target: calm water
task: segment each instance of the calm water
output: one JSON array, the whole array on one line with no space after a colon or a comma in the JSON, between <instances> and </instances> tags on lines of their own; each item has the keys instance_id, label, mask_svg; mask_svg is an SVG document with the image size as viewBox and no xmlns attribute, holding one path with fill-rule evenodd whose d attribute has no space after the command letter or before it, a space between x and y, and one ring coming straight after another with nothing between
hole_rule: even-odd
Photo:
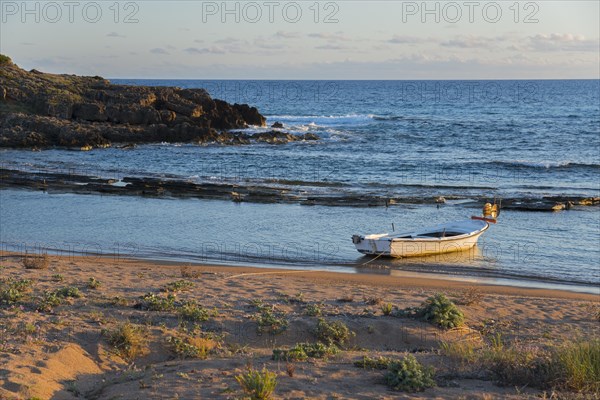
<instances>
[{"instance_id":1,"label":"calm water","mask_svg":"<svg viewBox=\"0 0 600 400\"><path fill-rule=\"evenodd\" d=\"M401 81L397 82L369 81L137 81L120 83L207 88L214 97L256 105L270 123L281 121L290 132L315 132L323 138L317 143L242 146L148 145L129 150L107 149L82 152L51 150L40 152L0 150L2 165L11 168L76 172L107 177L154 176L209 182L267 183L312 193L370 193L428 198L441 195L467 199L476 195L531 198L546 195L600 196L600 136L599 81ZM292 205L234 204L230 202L85 196L6 190L0 192L1 239L5 247L40 246L56 249L107 253L116 251L140 256L206 261L265 263L313 267L356 265L368 261L355 251L349 237L354 233L390 231L392 222L398 229L469 216L480 211L460 204L437 207L404 205L388 208L311 207ZM377 260L363 268L384 264L392 268L467 275L529 278L595 284L600 280L600 213L597 207L554 214L505 211L499 223L484 235L477 250L469 254L440 256L426 259L389 261Z\"/></svg>"}]
</instances>

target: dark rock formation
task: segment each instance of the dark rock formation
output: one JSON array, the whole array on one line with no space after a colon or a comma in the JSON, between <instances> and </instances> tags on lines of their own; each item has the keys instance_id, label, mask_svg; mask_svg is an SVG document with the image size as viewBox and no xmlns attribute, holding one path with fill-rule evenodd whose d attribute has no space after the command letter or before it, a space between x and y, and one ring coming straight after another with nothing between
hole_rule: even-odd
<instances>
[{"instance_id":1,"label":"dark rock formation","mask_svg":"<svg viewBox=\"0 0 600 400\"><path fill-rule=\"evenodd\" d=\"M151 87L115 85L100 77L85 77L48 74L33 70L28 72L21 69L9 60L0 64L0 147L26 147L41 148L51 146L75 147L84 149L109 146L113 143L188 142L200 143L247 144L252 142L281 143L303 140L318 140L315 134L307 134L298 136L278 131L267 132L251 135L241 132L233 133L228 130L245 128L250 125L265 126L265 119L255 108L245 104L230 104L224 101L212 99L204 89L183 89L171 87Z\"/></svg>"},{"instance_id":2,"label":"dark rock formation","mask_svg":"<svg viewBox=\"0 0 600 400\"><path fill-rule=\"evenodd\" d=\"M276 122L271 125L271 128L282 128L285 126L280 122Z\"/></svg>"}]
</instances>

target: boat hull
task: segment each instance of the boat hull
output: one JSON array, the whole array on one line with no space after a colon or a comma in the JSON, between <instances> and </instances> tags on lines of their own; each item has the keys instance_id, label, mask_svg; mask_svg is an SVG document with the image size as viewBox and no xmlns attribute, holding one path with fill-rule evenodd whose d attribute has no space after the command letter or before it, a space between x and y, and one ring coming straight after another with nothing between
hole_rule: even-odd
<instances>
[{"instance_id":1,"label":"boat hull","mask_svg":"<svg viewBox=\"0 0 600 400\"><path fill-rule=\"evenodd\" d=\"M451 237L429 238L421 238L417 237L405 238L395 237L383 234L381 235L370 235L366 237L359 236L360 240L354 240L355 248L363 254L381 256L401 258L408 257L416 257L464 251L471 249L476 245L479 238L489 226L486 222L482 222L480 228L471 232Z\"/></svg>"}]
</instances>

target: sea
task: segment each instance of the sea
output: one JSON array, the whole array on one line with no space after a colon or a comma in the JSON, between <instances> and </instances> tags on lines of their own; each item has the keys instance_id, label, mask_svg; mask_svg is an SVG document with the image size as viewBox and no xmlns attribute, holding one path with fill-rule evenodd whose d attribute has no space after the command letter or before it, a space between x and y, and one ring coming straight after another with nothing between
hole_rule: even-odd
<instances>
[{"instance_id":1,"label":"sea","mask_svg":"<svg viewBox=\"0 0 600 400\"><path fill-rule=\"evenodd\" d=\"M125 150L114 147L83 152L54 149L40 151L0 149L1 167L31 171L67 172L117 179L128 177L157 177L205 183L226 183L244 186L263 185L311 195L400 197L413 200L392 206L352 207L343 205L267 204L214 200L71 194L11 189L0 190L0 240L3 251L48 251L61 254L105 255L188 262L328 270L353 273L442 275L449 278L536 287L561 287L600 293L600 207L578 207L562 212L502 211L499 221L486 232L472 251L427 257L390 260L359 255L351 242L351 235L406 230L480 214L472 199L534 199L546 196L600 197L600 80L402 81L235 81L115 79L112 83L206 89L214 98L256 106L270 124L282 122L285 131L295 134L316 133L321 139L277 145L262 143L241 146L156 143ZM272 128L249 127L246 132L261 132ZM429 200L443 196L447 203L435 204Z\"/></svg>"}]
</instances>

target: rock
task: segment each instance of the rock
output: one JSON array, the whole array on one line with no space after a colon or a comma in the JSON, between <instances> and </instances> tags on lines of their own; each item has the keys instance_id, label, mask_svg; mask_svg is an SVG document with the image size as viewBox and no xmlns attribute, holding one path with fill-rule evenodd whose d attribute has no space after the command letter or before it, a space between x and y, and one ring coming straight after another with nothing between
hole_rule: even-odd
<instances>
[{"instance_id":1,"label":"rock","mask_svg":"<svg viewBox=\"0 0 600 400\"><path fill-rule=\"evenodd\" d=\"M205 89L184 89L169 87L154 87L115 85L100 77L86 77L48 74L35 70L28 72L11 63L3 62L0 66L0 101L9 103L8 109L23 110L28 112L3 112L0 116L0 147L32 147L63 146L72 148L109 146L111 142L129 143L172 142L243 144L254 142L248 135L232 134L227 130L245 128L251 125L264 126L266 120L257 109L246 104L232 104L210 97ZM265 136L261 140L275 143L299 140L295 135Z\"/></svg>"},{"instance_id":2,"label":"rock","mask_svg":"<svg viewBox=\"0 0 600 400\"><path fill-rule=\"evenodd\" d=\"M282 128L285 126L280 122L276 122L271 125L271 128Z\"/></svg>"},{"instance_id":3,"label":"rock","mask_svg":"<svg viewBox=\"0 0 600 400\"><path fill-rule=\"evenodd\" d=\"M435 198L435 203L442 204L446 203L446 199L442 196L438 196L440 197Z\"/></svg>"}]
</instances>

